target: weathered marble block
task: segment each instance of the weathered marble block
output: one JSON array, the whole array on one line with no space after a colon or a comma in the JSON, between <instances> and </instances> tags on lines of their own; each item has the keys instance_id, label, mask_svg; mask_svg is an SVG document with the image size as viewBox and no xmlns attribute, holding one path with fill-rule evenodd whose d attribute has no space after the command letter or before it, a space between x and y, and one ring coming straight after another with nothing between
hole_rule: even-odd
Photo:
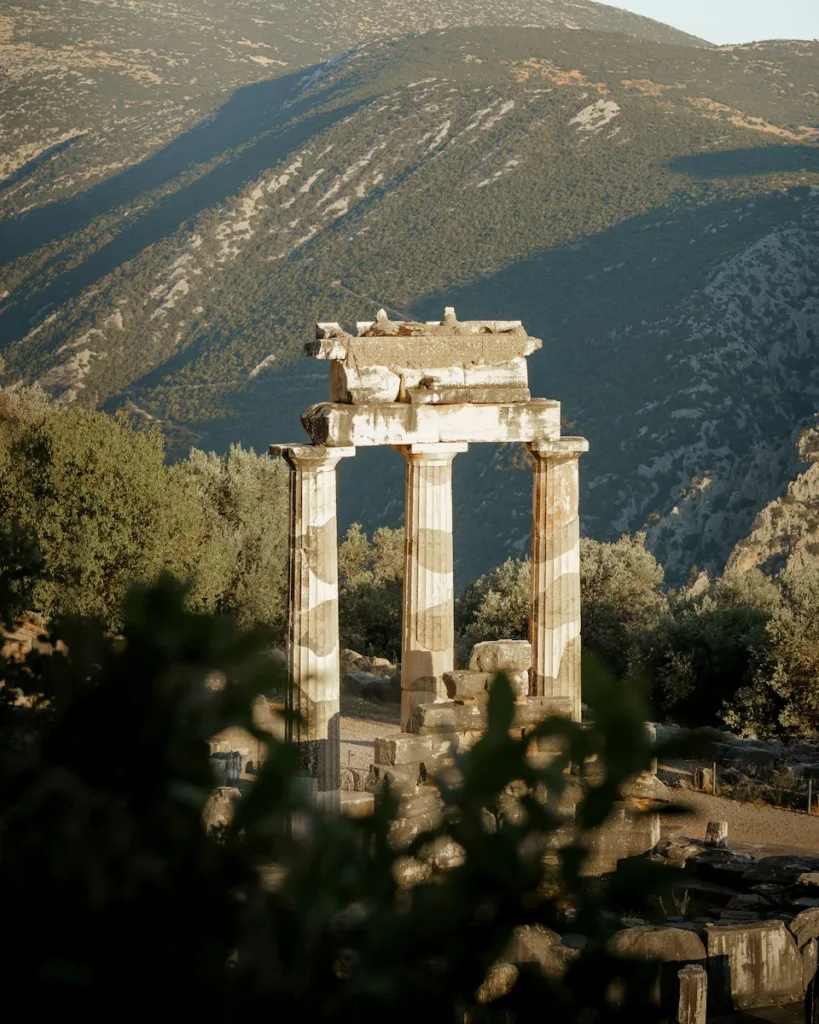
<instances>
[{"instance_id":1,"label":"weathered marble block","mask_svg":"<svg viewBox=\"0 0 819 1024\"><path fill-rule=\"evenodd\" d=\"M365 447L382 445L401 446L414 444L463 443L506 443L557 438L560 432L560 402L546 399L534 399L524 403L473 405L415 405L404 403L351 405L340 403L319 403L308 408L302 415L302 424L315 445L332 447Z\"/></svg>"},{"instance_id":2,"label":"weathered marble block","mask_svg":"<svg viewBox=\"0 0 819 1024\"><path fill-rule=\"evenodd\" d=\"M376 403L415 402L436 404L508 402L526 402L529 398L526 357L541 347L541 340L529 336L519 321L458 321L452 309L448 308L441 322L390 321L381 309L375 322L359 322L357 335L347 333L338 323L318 323L315 340L304 347L308 356L331 361L331 401L354 405Z\"/></svg>"}]
</instances>

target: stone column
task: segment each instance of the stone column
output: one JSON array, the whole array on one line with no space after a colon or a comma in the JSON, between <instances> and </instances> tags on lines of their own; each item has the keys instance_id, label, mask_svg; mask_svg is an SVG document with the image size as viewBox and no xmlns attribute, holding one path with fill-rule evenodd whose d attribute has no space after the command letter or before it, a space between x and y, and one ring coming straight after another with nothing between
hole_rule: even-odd
<instances>
[{"instance_id":1,"label":"stone column","mask_svg":"<svg viewBox=\"0 0 819 1024\"><path fill-rule=\"evenodd\" d=\"M677 1024L706 1024L707 1014L707 975L705 967L701 964L689 964L678 971L679 989L679 998L677 1014Z\"/></svg>"},{"instance_id":2,"label":"stone column","mask_svg":"<svg viewBox=\"0 0 819 1024\"><path fill-rule=\"evenodd\" d=\"M340 665L339 652L336 487L335 469L341 458L353 456L356 448L332 448L308 445L271 446L271 455L281 455L290 467L290 531L287 658L289 680L288 709L299 713L300 721L288 722L287 738L298 744L303 771L314 782L318 804L330 810L338 809L340 802Z\"/></svg>"},{"instance_id":3,"label":"stone column","mask_svg":"<svg viewBox=\"0 0 819 1024\"><path fill-rule=\"evenodd\" d=\"M578 492L578 456L589 449L585 438L565 437L527 443L534 465L531 555L531 593L530 638L532 650L532 667L530 675L530 696L567 696L571 698L574 720L579 721L581 716L579 530Z\"/></svg>"},{"instance_id":4,"label":"stone column","mask_svg":"<svg viewBox=\"0 0 819 1024\"><path fill-rule=\"evenodd\" d=\"M405 530L402 632L402 680L401 725L405 729L416 705L447 699L442 674L454 668L454 612L452 462L456 454L467 450L467 443L397 445L406 460Z\"/></svg>"}]
</instances>

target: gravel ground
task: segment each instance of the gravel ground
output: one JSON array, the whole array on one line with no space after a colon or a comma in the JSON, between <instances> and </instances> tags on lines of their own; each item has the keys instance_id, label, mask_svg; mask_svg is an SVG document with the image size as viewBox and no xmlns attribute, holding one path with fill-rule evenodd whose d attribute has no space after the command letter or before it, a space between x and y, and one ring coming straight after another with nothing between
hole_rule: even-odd
<instances>
[{"instance_id":1,"label":"gravel ground","mask_svg":"<svg viewBox=\"0 0 819 1024\"><path fill-rule=\"evenodd\" d=\"M674 793L676 803L692 808L690 817L671 813L663 817L663 835L679 834L704 840L706 826L709 821L723 820L728 822L728 846L762 847L774 853L797 851L819 855L819 817L762 804L740 802L699 792L688 791Z\"/></svg>"},{"instance_id":2,"label":"gravel ground","mask_svg":"<svg viewBox=\"0 0 819 1024\"><path fill-rule=\"evenodd\" d=\"M400 710L398 704L378 703L343 694L341 702L341 766L346 767L367 768L373 762L374 740L400 732Z\"/></svg>"}]
</instances>

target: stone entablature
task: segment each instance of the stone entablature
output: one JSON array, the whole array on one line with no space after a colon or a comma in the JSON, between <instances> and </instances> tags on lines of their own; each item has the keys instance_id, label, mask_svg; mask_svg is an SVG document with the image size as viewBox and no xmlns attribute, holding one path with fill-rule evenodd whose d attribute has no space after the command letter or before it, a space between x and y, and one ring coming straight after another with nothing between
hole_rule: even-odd
<instances>
[{"instance_id":1,"label":"stone entablature","mask_svg":"<svg viewBox=\"0 0 819 1024\"><path fill-rule=\"evenodd\" d=\"M318 324L316 341L306 345L307 355L331 361L330 401L311 406L301 420L313 444L271 445L271 455L283 456L291 467L290 575L288 617L288 659L292 709L301 711L301 732L291 737L300 744L304 766L326 806L337 803L339 784L339 703L340 689L335 468L341 458L355 455L356 448L387 444L406 459L401 724L408 730L426 705L447 701L446 675L454 670L454 615L452 461L472 443L525 443L533 462L531 665L528 690L530 698L561 698L575 720L580 720L580 650L578 457L589 448L585 438L560 437L560 402L530 398L526 357L542 345L516 321L458 321L451 308L440 323L390 321L382 310L374 322L358 323L358 335L347 334L337 323Z\"/></svg>"},{"instance_id":2,"label":"stone entablature","mask_svg":"<svg viewBox=\"0 0 819 1024\"><path fill-rule=\"evenodd\" d=\"M317 324L316 341L304 346L308 356L331 361L330 402L356 405L401 403L418 404L489 404L526 402L530 399L526 357L541 347L541 341L528 335L520 321L458 321L452 308L447 308L442 322L389 321L384 310L380 310L374 322L358 322L358 335L347 334L337 322Z\"/></svg>"}]
</instances>

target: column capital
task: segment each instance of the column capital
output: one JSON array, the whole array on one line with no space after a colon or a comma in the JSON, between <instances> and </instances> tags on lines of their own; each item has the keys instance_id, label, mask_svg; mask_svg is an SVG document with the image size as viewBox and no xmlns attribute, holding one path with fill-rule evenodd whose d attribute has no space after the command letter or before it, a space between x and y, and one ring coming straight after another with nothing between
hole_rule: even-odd
<instances>
[{"instance_id":1,"label":"column capital","mask_svg":"<svg viewBox=\"0 0 819 1024\"><path fill-rule=\"evenodd\" d=\"M393 445L392 447L407 459L416 458L425 462L433 462L437 459L451 461L455 455L466 452L469 444L465 442L437 442L435 443L415 443L403 445Z\"/></svg>"},{"instance_id":2,"label":"column capital","mask_svg":"<svg viewBox=\"0 0 819 1024\"><path fill-rule=\"evenodd\" d=\"M538 439L525 443L533 458L560 461L566 461L577 458L589 450L589 441L583 437L560 437L548 439Z\"/></svg>"},{"instance_id":3,"label":"column capital","mask_svg":"<svg viewBox=\"0 0 819 1024\"><path fill-rule=\"evenodd\" d=\"M282 457L292 468L313 468L317 471L334 469L342 458L353 457L356 453L355 446L341 447L331 447L319 445L295 443L297 444L270 445L269 450L269 455L274 458Z\"/></svg>"}]
</instances>

